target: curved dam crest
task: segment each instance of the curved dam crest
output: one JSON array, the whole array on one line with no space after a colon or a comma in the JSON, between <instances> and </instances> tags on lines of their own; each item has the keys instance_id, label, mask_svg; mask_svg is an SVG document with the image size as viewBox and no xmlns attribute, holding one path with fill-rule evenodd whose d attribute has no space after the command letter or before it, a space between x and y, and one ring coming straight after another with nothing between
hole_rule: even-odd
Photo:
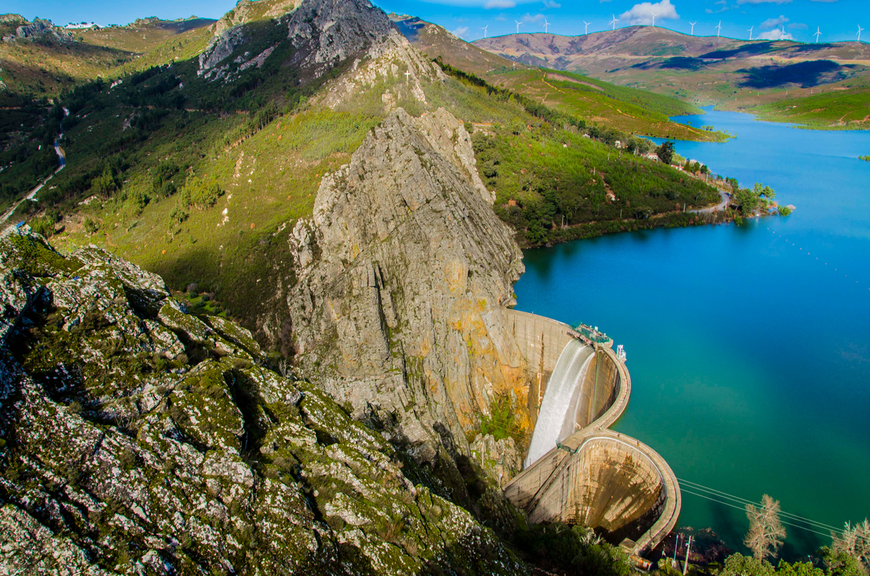
<instances>
[{"instance_id":1,"label":"curved dam crest","mask_svg":"<svg viewBox=\"0 0 870 576\"><path fill-rule=\"evenodd\" d=\"M631 379L624 364L609 346L584 342L568 325L524 312L510 311L517 342L530 364L538 367L537 380L530 385L529 404L535 427L525 469L505 486L504 491L509 499L528 514L529 520L535 523L554 521L580 525L605 531L609 538L635 554L655 548L676 525L681 507L681 495L674 472L659 454L638 440L607 429L624 413L630 395Z\"/></svg>"}]
</instances>

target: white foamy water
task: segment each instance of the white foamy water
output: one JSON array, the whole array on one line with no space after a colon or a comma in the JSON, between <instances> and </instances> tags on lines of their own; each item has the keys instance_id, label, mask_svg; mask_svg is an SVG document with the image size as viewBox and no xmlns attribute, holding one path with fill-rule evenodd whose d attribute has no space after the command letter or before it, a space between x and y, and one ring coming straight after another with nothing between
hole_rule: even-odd
<instances>
[{"instance_id":1,"label":"white foamy water","mask_svg":"<svg viewBox=\"0 0 870 576\"><path fill-rule=\"evenodd\" d=\"M526 468L555 447L557 443L572 433L580 392L580 387L593 354L593 349L572 338L561 353L548 384L535 427L528 455L525 462Z\"/></svg>"}]
</instances>

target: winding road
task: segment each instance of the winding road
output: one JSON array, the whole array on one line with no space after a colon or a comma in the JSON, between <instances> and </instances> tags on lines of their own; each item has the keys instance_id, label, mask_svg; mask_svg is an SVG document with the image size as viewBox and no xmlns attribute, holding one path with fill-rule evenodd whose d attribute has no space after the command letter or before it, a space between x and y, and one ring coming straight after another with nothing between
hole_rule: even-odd
<instances>
[{"instance_id":1,"label":"winding road","mask_svg":"<svg viewBox=\"0 0 870 576\"><path fill-rule=\"evenodd\" d=\"M49 176L31 191L21 200L0 217L0 224L5 223L23 202L28 201L37 201L36 195L53 177L56 174L65 168L66 164L66 160L65 153L59 144L64 135L61 127L61 131L53 144L56 153L58 157L59 167ZM14 229L14 224L5 229L1 235L4 236ZM64 117L69 116L69 110L64 107Z\"/></svg>"},{"instance_id":2,"label":"winding road","mask_svg":"<svg viewBox=\"0 0 870 576\"><path fill-rule=\"evenodd\" d=\"M690 210L689 212L699 214L707 214L711 213L724 211L726 208L730 199L730 195L720 189L717 189L721 199L720 203L712 207L701 209L694 210Z\"/></svg>"}]
</instances>

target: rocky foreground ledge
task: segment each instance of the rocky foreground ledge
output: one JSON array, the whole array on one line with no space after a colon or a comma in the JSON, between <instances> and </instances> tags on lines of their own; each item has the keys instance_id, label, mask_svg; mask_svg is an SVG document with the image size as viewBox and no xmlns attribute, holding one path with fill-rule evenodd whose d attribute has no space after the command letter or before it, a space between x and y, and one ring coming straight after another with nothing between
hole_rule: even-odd
<instances>
[{"instance_id":1,"label":"rocky foreground ledge","mask_svg":"<svg viewBox=\"0 0 870 576\"><path fill-rule=\"evenodd\" d=\"M190 315L159 278L92 246L66 257L56 252L37 234L15 234L0 241L0 528L0 564L7 573L110 574L371 574L453 573L510 574L526 572L489 529L481 526L467 511L410 482L394 449L380 434L352 420L340 406L306 382L292 381L271 370L250 333L224 318Z\"/></svg>"}]
</instances>

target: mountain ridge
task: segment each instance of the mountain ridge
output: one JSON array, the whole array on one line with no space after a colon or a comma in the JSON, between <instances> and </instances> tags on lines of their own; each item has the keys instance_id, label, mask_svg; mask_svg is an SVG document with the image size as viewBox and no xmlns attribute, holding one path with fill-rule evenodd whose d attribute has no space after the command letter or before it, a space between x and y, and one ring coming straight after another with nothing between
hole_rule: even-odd
<instances>
[{"instance_id":1,"label":"mountain ridge","mask_svg":"<svg viewBox=\"0 0 870 576\"><path fill-rule=\"evenodd\" d=\"M829 104L813 112L801 102L820 93L832 94L847 89L860 94L870 94L870 47L856 42L809 44L790 41L748 40L691 36L661 28L635 26L577 36L560 36L552 34L515 34L477 40L475 45L515 61L530 65L583 73L625 86L634 86L701 105L714 104L726 109L756 111L764 118L803 122L814 128L868 128L867 113L858 101L834 108ZM789 102L804 109L801 116L790 116L784 104Z\"/></svg>"}]
</instances>

